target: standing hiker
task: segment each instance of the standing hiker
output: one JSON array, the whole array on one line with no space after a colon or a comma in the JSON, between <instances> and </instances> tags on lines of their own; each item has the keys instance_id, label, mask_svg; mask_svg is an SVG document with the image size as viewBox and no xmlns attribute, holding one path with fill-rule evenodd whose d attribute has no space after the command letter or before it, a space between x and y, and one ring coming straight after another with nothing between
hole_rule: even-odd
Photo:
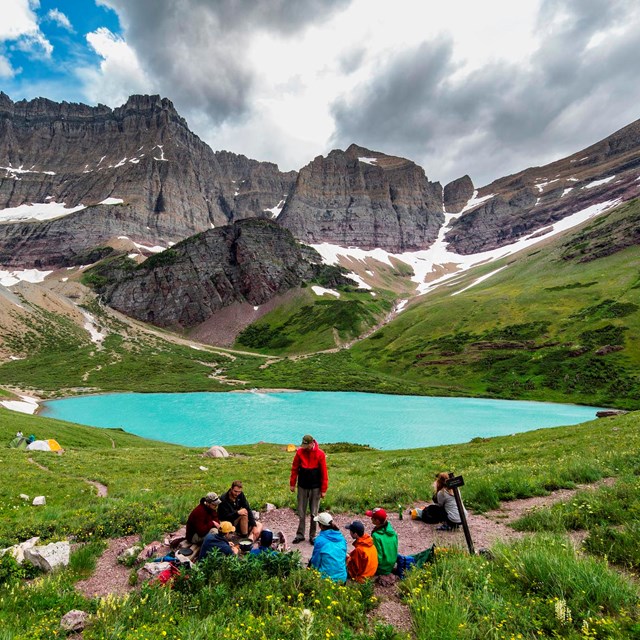
<instances>
[{"instance_id":1,"label":"standing hiker","mask_svg":"<svg viewBox=\"0 0 640 640\"><path fill-rule=\"evenodd\" d=\"M301 445L297 450L292 465L290 480L290 491L294 492L297 484L297 512L299 519L298 529L292 542L296 544L305 540L305 526L307 507L310 512L310 519L309 540L312 545L315 539L317 522L315 519L318 514L321 499L325 497L328 487L328 477L325 453L320 449L318 444L312 436L307 434L303 436Z\"/></svg>"}]
</instances>

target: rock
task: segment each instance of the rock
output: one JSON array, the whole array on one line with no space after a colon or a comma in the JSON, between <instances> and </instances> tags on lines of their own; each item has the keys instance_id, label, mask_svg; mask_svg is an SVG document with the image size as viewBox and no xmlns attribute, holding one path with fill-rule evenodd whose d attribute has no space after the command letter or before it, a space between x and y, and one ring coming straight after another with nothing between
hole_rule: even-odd
<instances>
[{"instance_id":1,"label":"rock","mask_svg":"<svg viewBox=\"0 0 640 640\"><path fill-rule=\"evenodd\" d=\"M141 545L135 545L128 548L123 551L117 556L118 562L125 563L127 559L132 558L138 556L142 549Z\"/></svg>"},{"instance_id":2,"label":"rock","mask_svg":"<svg viewBox=\"0 0 640 640\"><path fill-rule=\"evenodd\" d=\"M88 613L83 611L74 609L64 615L60 622L60 627L67 632L81 632L85 627L90 617Z\"/></svg>"},{"instance_id":3,"label":"rock","mask_svg":"<svg viewBox=\"0 0 640 640\"><path fill-rule=\"evenodd\" d=\"M133 270L125 268L122 262L101 266L89 272L103 279L105 283L96 289L110 306L141 321L172 329L191 328L203 322L221 309L239 302L258 306L314 277L322 269L320 256L311 250L305 253L289 231L268 220L246 219L227 226L209 230L188 239L162 253L157 254Z\"/></svg>"},{"instance_id":4,"label":"rock","mask_svg":"<svg viewBox=\"0 0 640 640\"><path fill-rule=\"evenodd\" d=\"M277 508L274 504L270 503L266 503L265 508L266 512L269 512L277 509Z\"/></svg>"},{"instance_id":5,"label":"rock","mask_svg":"<svg viewBox=\"0 0 640 640\"><path fill-rule=\"evenodd\" d=\"M372 151L352 144L346 151L332 150L327 157L319 156L300 171L292 192L287 199L278 222L291 231L304 244L328 243L370 249L379 247L392 252L410 251L427 248L436 238L444 217L442 210L442 186L428 180L422 168L409 160Z\"/></svg>"},{"instance_id":6,"label":"rock","mask_svg":"<svg viewBox=\"0 0 640 640\"><path fill-rule=\"evenodd\" d=\"M18 563L18 564L22 564L25 558L24 553L26 549L30 549L38 543L40 539L39 537L32 537L31 539L4 549L0 550L0 557L6 553L11 553Z\"/></svg>"},{"instance_id":7,"label":"rock","mask_svg":"<svg viewBox=\"0 0 640 640\"><path fill-rule=\"evenodd\" d=\"M261 517L259 512L255 510L252 510L252 512L253 516L256 521L259 521Z\"/></svg>"},{"instance_id":8,"label":"rock","mask_svg":"<svg viewBox=\"0 0 640 640\"><path fill-rule=\"evenodd\" d=\"M623 410L619 410L612 409L608 410L603 410L596 412L596 417L599 418L612 417L625 414L629 412Z\"/></svg>"},{"instance_id":9,"label":"rock","mask_svg":"<svg viewBox=\"0 0 640 640\"><path fill-rule=\"evenodd\" d=\"M224 458L229 457L229 453L227 451L224 447L218 445L214 445L207 450L203 455L205 457L220 458Z\"/></svg>"},{"instance_id":10,"label":"rock","mask_svg":"<svg viewBox=\"0 0 640 640\"><path fill-rule=\"evenodd\" d=\"M66 541L61 542L52 543L42 546L36 546L25 549L24 554L26 560L48 573L52 571L59 566L68 566L70 555L70 544Z\"/></svg>"},{"instance_id":11,"label":"rock","mask_svg":"<svg viewBox=\"0 0 640 640\"><path fill-rule=\"evenodd\" d=\"M156 576L163 571L167 569L171 566L170 562L161 561L163 562L149 562L145 563L143 567L138 571L138 576L139 580L144 581Z\"/></svg>"},{"instance_id":12,"label":"rock","mask_svg":"<svg viewBox=\"0 0 640 640\"><path fill-rule=\"evenodd\" d=\"M38 496L33 499L32 505L35 506L42 506L46 505L46 500L45 496Z\"/></svg>"},{"instance_id":13,"label":"rock","mask_svg":"<svg viewBox=\"0 0 640 640\"><path fill-rule=\"evenodd\" d=\"M595 351L595 355L600 356L615 352L620 351L624 349L623 345L604 345Z\"/></svg>"},{"instance_id":14,"label":"rock","mask_svg":"<svg viewBox=\"0 0 640 640\"><path fill-rule=\"evenodd\" d=\"M200 465L199 470L204 471L208 471L208 467L202 466L201 467Z\"/></svg>"},{"instance_id":15,"label":"rock","mask_svg":"<svg viewBox=\"0 0 640 640\"><path fill-rule=\"evenodd\" d=\"M146 560L153 557L162 550L163 546L161 542L157 541L153 541L145 546L140 552L138 556L138 560L141 561Z\"/></svg>"},{"instance_id":16,"label":"rock","mask_svg":"<svg viewBox=\"0 0 640 640\"><path fill-rule=\"evenodd\" d=\"M444 188L444 193L443 191L445 210L449 213L459 213L466 205L474 193L474 186L470 177L466 175L447 184Z\"/></svg>"},{"instance_id":17,"label":"rock","mask_svg":"<svg viewBox=\"0 0 640 640\"><path fill-rule=\"evenodd\" d=\"M24 501L29 501L30 499L30 497L26 494L20 494L19 497Z\"/></svg>"}]
</instances>

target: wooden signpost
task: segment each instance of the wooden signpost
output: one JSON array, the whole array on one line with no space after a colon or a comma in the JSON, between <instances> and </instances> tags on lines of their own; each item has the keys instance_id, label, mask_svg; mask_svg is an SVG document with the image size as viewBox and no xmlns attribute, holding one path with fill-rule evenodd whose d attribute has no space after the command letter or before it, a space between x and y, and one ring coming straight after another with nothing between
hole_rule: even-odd
<instances>
[{"instance_id":1,"label":"wooden signpost","mask_svg":"<svg viewBox=\"0 0 640 640\"><path fill-rule=\"evenodd\" d=\"M464 486L464 480L462 476L456 476L451 472L449 472L449 478L446 482L447 488L453 489L453 493L461 520L470 555L475 555L475 552L472 540L460 494L459 487Z\"/></svg>"}]
</instances>

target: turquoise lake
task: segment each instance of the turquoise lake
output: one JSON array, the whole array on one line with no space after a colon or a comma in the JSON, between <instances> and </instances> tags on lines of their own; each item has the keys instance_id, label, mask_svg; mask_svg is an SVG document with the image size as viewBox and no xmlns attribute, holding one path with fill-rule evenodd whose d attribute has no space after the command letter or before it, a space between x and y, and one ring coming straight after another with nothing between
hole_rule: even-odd
<instances>
[{"instance_id":1,"label":"turquoise lake","mask_svg":"<svg viewBox=\"0 0 640 640\"><path fill-rule=\"evenodd\" d=\"M41 415L98 427L120 427L128 432L147 438L196 447L253 443L261 441L276 443L299 443L303 434L310 433L321 443L352 441L381 449L401 449L467 442L473 438L505 435L546 427L574 424L593 419L599 408L548 403L461 398L419 397L346 392L283 392L271 393L235 393L113 394L77 397L46 402Z\"/></svg>"}]
</instances>

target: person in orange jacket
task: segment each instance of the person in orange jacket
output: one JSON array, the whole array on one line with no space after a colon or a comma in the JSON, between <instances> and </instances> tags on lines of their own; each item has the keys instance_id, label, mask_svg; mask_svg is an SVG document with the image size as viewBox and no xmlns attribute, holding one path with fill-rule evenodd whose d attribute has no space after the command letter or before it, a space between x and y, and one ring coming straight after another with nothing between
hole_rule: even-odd
<instances>
[{"instance_id":1,"label":"person in orange jacket","mask_svg":"<svg viewBox=\"0 0 640 640\"><path fill-rule=\"evenodd\" d=\"M325 455L312 435L304 435L301 445L297 450L292 465L290 477L290 491L294 492L297 484L298 489L297 498L297 512L299 519L298 529L292 542L296 544L305 540L305 525L307 508L309 508L311 516L309 535L309 542L313 545L316 535L316 523L314 519L318 514L321 499L325 497L328 487L328 476Z\"/></svg>"},{"instance_id":2,"label":"person in orange jacket","mask_svg":"<svg viewBox=\"0 0 640 640\"><path fill-rule=\"evenodd\" d=\"M347 567L348 577L353 580L360 583L364 582L366 579L374 577L378 568L378 558L376 549L372 537L365 532L364 524L360 520L356 520L344 528L350 531L353 542L354 549L347 557Z\"/></svg>"}]
</instances>

